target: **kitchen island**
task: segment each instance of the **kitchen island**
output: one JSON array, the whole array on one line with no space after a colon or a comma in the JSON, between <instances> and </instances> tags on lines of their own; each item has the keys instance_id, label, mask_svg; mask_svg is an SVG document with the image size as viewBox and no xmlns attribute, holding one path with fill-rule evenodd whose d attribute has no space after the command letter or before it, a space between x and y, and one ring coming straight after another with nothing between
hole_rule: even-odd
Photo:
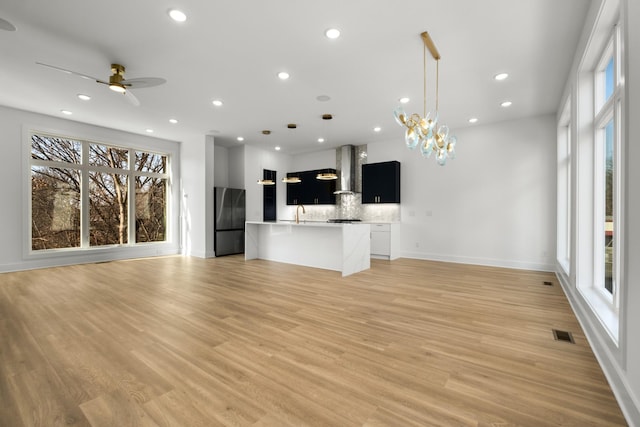
<instances>
[{"instance_id":1,"label":"kitchen island","mask_svg":"<svg viewBox=\"0 0 640 427\"><path fill-rule=\"evenodd\" d=\"M268 222L254 221L247 221L245 229L245 260L262 259L311 267L333 270L341 272L343 277L370 268L370 225L361 223L333 223L309 221L302 221L298 223L291 221Z\"/></svg>"}]
</instances>

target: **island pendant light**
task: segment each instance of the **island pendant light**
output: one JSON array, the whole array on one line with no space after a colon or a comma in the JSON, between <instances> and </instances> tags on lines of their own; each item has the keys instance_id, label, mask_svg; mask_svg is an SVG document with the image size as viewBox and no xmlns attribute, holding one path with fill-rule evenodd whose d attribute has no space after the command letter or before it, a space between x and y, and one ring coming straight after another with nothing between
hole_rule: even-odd
<instances>
[{"instance_id":1,"label":"island pendant light","mask_svg":"<svg viewBox=\"0 0 640 427\"><path fill-rule=\"evenodd\" d=\"M301 183L302 181L300 177L296 175L294 175L286 174L288 175L282 178L282 182L287 183Z\"/></svg>"},{"instance_id":2,"label":"island pendant light","mask_svg":"<svg viewBox=\"0 0 640 427\"><path fill-rule=\"evenodd\" d=\"M455 159L455 146L458 138L449 135L449 129L447 125L439 125L438 121L439 117L439 60L442 58L427 31L420 34L423 41L423 70L424 82L423 105L423 117L416 113L407 116L402 106L398 106L394 111L395 120L401 126L406 127L405 136L406 146L410 149L414 149L419 145L421 154L425 157L430 157L434 152L438 164L442 166L446 164L447 158ZM436 85L435 112L432 117L426 106L427 81L426 74L426 52L427 48L436 62Z\"/></svg>"},{"instance_id":3,"label":"island pendant light","mask_svg":"<svg viewBox=\"0 0 640 427\"><path fill-rule=\"evenodd\" d=\"M269 170L264 168L265 161L265 153L263 150L260 155L260 159L261 167L263 170L263 177L257 180L257 185L266 185L268 186L275 185L275 171ZM263 130L262 133L263 135L267 136L271 134L271 130Z\"/></svg>"},{"instance_id":4,"label":"island pendant light","mask_svg":"<svg viewBox=\"0 0 640 427\"><path fill-rule=\"evenodd\" d=\"M266 185L270 186L271 185L275 185L275 179L274 181L275 175L275 171L267 170L268 169L263 169L263 178L258 180L257 183L260 185Z\"/></svg>"},{"instance_id":5,"label":"island pendant light","mask_svg":"<svg viewBox=\"0 0 640 427\"><path fill-rule=\"evenodd\" d=\"M316 175L316 179L328 181L329 180L336 180L339 178L338 177L335 171L329 169L325 169ZM327 122L333 119L332 113L331 115L327 113L322 115L322 120L326 122Z\"/></svg>"},{"instance_id":6,"label":"island pendant light","mask_svg":"<svg viewBox=\"0 0 640 427\"><path fill-rule=\"evenodd\" d=\"M336 173L328 169L323 172L321 172L316 175L316 179L321 180L337 180L337 175Z\"/></svg>"}]
</instances>

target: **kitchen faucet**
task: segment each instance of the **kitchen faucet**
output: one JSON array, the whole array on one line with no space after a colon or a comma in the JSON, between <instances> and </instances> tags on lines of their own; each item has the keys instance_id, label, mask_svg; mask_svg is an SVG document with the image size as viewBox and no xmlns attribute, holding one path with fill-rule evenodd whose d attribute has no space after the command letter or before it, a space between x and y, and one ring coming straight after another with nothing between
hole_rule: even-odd
<instances>
[{"instance_id":1,"label":"kitchen faucet","mask_svg":"<svg viewBox=\"0 0 640 427\"><path fill-rule=\"evenodd\" d=\"M302 208L302 212L303 214L306 213L305 210L304 205L300 204L299 204L296 209L296 212L295 221L297 225L299 222L299 208Z\"/></svg>"}]
</instances>

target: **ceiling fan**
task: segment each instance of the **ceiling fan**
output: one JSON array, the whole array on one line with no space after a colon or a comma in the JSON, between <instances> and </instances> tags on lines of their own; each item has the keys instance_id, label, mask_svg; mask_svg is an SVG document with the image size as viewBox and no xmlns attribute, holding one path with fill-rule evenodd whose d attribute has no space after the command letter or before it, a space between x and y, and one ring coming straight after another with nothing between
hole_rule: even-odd
<instances>
[{"instance_id":1,"label":"ceiling fan","mask_svg":"<svg viewBox=\"0 0 640 427\"><path fill-rule=\"evenodd\" d=\"M16 31L16 27L10 22L2 18L0 18L0 29L7 31Z\"/></svg>"},{"instance_id":2,"label":"ceiling fan","mask_svg":"<svg viewBox=\"0 0 640 427\"><path fill-rule=\"evenodd\" d=\"M112 90L118 93L125 95L130 102L135 106L139 106L140 102L130 90L157 86L165 83L166 79L155 77L148 77L128 79L124 79L125 67L119 64L111 64L111 75L108 82L91 76L52 65L36 62L36 64L69 74L75 75L85 79L96 81L98 83L107 85Z\"/></svg>"}]
</instances>

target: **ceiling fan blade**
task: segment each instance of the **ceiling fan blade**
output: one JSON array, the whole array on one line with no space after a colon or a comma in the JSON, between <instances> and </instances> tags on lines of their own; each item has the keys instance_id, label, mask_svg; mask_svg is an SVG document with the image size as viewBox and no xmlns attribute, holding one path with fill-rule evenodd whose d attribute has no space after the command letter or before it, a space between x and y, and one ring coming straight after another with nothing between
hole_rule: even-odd
<instances>
[{"instance_id":1,"label":"ceiling fan blade","mask_svg":"<svg viewBox=\"0 0 640 427\"><path fill-rule=\"evenodd\" d=\"M124 94L128 101L133 105L137 107L140 106L140 102L138 99L130 90L126 90Z\"/></svg>"},{"instance_id":2,"label":"ceiling fan blade","mask_svg":"<svg viewBox=\"0 0 640 427\"><path fill-rule=\"evenodd\" d=\"M145 77L141 78L136 78L123 80L121 83L127 87L136 89L157 86L166 83L166 79L154 77Z\"/></svg>"},{"instance_id":3,"label":"ceiling fan blade","mask_svg":"<svg viewBox=\"0 0 640 427\"><path fill-rule=\"evenodd\" d=\"M8 21L4 19L0 18L0 29L8 31L16 31L16 27L11 23Z\"/></svg>"},{"instance_id":4,"label":"ceiling fan blade","mask_svg":"<svg viewBox=\"0 0 640 427\"><path fill-rule=\"evenodd\" d=\"M101 83L109 83L100 80L92 76L91 76L62 68L52 65L39 62L36 62L36 64L46 67L51 68L55 70L63 72L67 74L75 75L85 79L92 80Z\"/></svg>"}]
</instances>

